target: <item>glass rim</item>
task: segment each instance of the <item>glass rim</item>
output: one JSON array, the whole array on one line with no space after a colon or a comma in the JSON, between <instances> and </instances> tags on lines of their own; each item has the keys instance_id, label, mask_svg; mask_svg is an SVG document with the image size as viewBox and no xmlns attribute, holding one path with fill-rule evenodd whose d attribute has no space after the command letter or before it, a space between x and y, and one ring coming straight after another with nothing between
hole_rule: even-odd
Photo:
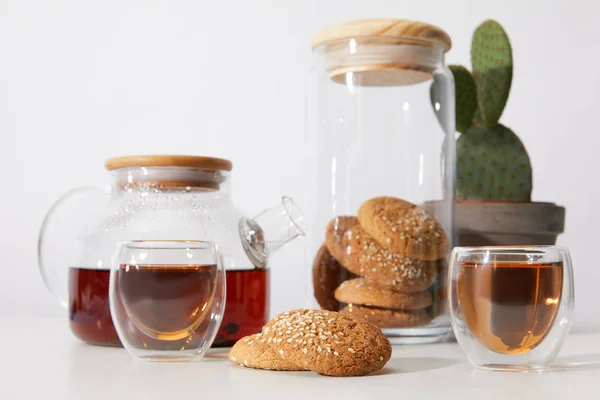
<instances>
[{"instance_id":1,"label":"glass rim","mask_svg":"<svg viewBox=\"0 0 600 400\"><path fill-rule=\"evenodd\" d=\"M545 254L568 254L569 252L567 247L559 245L512 245L510 246L457 246L452 249L452 253L457 254L461 253L471 255L483 254L504 255L525 255L530 254L534 255Z\"/></svg>"},{"instance_id":2,"label":"glass rim","mask_svg":"<svg viewBox=\"0 0 600 400\"><path fill-rule=\"evenodd\" d=\"M119 241L117 247L119 248L123 248L145 250L180 250L185 249L204 250L214 248L218 248L218 244L212 241L190 240L135 240L131 241Z\"/></svg>"}]
</instances>

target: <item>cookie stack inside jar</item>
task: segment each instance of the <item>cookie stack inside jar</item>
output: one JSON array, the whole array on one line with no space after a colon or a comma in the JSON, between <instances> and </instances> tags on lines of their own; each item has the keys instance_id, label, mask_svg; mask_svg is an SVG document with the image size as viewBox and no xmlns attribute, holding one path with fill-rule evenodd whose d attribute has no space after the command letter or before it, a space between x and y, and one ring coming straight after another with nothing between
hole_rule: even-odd
<instances>
[{"instance_id":1,"label":"cookie stack inside jar","mask_svg":"<svg viewBox=\"0 0 600 400\"><path fill-rule=\"evenodd\" d=\"M450 48L450 37L439 28L423 22L395 19L377 19L347 22L324 29L313 40L314 68L309 79L308 114L309 136L316 148L314 170L317 185L313 189L315 210L311 228L311 298L320 308L337 311L362 318L381 327L393 343L418 343L444 340L452 334L445 307L446 261L454 239L454 179L455 159L453 78L444 63L444 55Z\"/></svg>"}]
</instances>

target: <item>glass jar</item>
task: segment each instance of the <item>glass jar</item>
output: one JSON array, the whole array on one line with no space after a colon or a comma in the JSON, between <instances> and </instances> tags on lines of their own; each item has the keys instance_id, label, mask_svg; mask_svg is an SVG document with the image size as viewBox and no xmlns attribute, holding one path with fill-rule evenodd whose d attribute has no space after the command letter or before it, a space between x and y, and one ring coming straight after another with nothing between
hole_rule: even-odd
<instances>
[{"instance_id":1,"label":"glass jar","mask_svg":"<svg viewBox=\"0 0 600 400\"><path fill-rule=\"evenodd\" d=\"M138 240L187 240L215 242L221 246L226 272L226 309L213 346L229 346L243 336L259 332L269 318L270 296L268 259L271 254L290 240L305 234L304 219L299 209L290 198L284 197L279 205L264 211L253 219L246 218L231 203L230 172L233 164L227 160L207 157L158 155L111 158L105 164L111 179L110 190L103 192L94 188L78 188L66 194L52 207L45 219L40 232L38 254L40 271L49 290L69 311L69 324L75 336L90 344L119 346L120 342L111 319L109 304L109 279L112 255L119 242Z\"/></svg>"},{"instance_id":2,"label":"glass jar","mask_svg":"<svg viewBox=\"0 0 600 400\"><path fill-rule=\"evenodd\" d=\"M349 22L324 29L313 40L314 67L310 74L308 101L308 134L316 149L314 166L316 175L308 257L312 260L310 294L313 305L363 318L379 326L394 343L416 343L440 341L452 335L446 307L447 258L454 242L454 224L453 217L455 172L454 81L451 73L444 63L444 56L451 46L450 37L441 29L425 23L403 20L382 19Z\"/></svg>"}]
</instances>

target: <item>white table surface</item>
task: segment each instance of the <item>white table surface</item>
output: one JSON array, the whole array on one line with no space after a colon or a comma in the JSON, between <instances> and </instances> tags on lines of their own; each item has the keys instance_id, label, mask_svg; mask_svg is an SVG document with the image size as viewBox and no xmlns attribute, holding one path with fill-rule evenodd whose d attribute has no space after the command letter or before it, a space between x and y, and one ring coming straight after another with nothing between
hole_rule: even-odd
<instances>
[{"instance_id":1,"label":"white table surface","mask_svg":"<svg viewBox=\"0 0 600 400\"><path fill-rule=\"evenodd\" d=\"M0 341L2 348L0 359L0 399L91 399L206 399L208 395L214 395L221 399L358 399L371 400L383 398L414 400L419 399L475 399L479 400L500 399L600 399L600 332L574 333L569 337L558 358L554 369L543 373L506 373L477 370L471 367L456 343L449 343L415 346L394 346L392 359L382 371L367 377L341 378L324 377L312 372L280 372L253 370L230 364L225 358L225 351L213 352L200 363L149 363L133 360L124 349L91 346L81 343L70 334L66 319L0 319Z\"/></svg>"}]
</instances>

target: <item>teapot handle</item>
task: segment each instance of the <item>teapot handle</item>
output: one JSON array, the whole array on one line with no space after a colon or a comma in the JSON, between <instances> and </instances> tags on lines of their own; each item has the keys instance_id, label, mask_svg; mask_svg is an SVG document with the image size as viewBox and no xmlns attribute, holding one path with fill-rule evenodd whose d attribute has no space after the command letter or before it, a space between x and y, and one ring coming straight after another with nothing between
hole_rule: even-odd
<instances>
[{"instance_id":1,"label":"teapot handle","mask_svg":"<svg viewBox=\"0 0 600 400\"><path fill-rule=\"evenodd\" d=\"M77 242L77 235L91 215L101 209L108 199L108 193L106 189L93 186L86 186L73 189L64 194L54 203L45 216L40 229L38 239L38 266L45 285L58 302L66 308L68 304L68 267L77 266L79 254L76 250L80 246Z\"/></svg>"}]
</instances>

